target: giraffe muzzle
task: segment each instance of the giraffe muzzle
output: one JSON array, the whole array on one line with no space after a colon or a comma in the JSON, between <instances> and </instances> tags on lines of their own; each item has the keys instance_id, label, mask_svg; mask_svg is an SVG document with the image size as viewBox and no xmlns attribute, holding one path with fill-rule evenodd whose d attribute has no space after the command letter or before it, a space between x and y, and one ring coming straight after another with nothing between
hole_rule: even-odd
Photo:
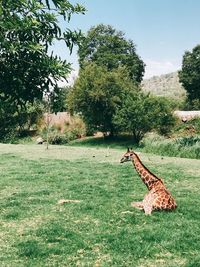
<instances>
[{"instance_id":1,"label":"giraffe muzzle","mask_svg":"<svg viewBox=\"0 0 200 267\"><path fill-rule=\"evenodd\" d=\"M123 157L120 161L120 163L124 163L125 161L125 159Z\"/></svg>"}]
</instances>

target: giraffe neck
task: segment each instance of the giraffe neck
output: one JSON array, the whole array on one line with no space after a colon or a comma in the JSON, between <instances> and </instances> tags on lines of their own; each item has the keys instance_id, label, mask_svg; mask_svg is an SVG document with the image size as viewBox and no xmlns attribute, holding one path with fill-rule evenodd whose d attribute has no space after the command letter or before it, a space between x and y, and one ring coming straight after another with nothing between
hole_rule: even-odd
<instances>
[{"instance_id":1,"label":"giraffe neck","mask_svg":"<svg viewBox=\"0 0 200 267\"><path fill-rule=\"evenodd\" d=\"M157 177L146 168L141 161L137 154L134 153L132 157L132 161L135 168L145 185L147 186L148 190L150 190L156 185L161 183L163 184L162 180Z\"/></svg>"}]
</instances>

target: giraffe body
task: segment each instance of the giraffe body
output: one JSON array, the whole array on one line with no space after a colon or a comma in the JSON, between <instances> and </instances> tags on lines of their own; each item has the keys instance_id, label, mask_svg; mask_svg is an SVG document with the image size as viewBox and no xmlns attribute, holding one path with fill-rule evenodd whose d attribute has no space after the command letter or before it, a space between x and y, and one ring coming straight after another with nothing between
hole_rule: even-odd
<instances>
[{"instance_id":1,"label":"giraffe body","mask_svg":"<svg viewBox=\"0 0 200 267\"><path fill-rule=\"evenodd\" d=\"M170 210L168 211L174 210L177 206L175 200L167 189L162 180L155 175L151 172L145 167L136 153L131 150L128 149L128 150L122 158L121 163L128 161L132 161L135 168L144 183L147 187L149 191L145 196L142 202L133 202L130 204L134 207L145 210L144 211L146 215L150 214L154 210Z\"/></svg>"}]
</instances>

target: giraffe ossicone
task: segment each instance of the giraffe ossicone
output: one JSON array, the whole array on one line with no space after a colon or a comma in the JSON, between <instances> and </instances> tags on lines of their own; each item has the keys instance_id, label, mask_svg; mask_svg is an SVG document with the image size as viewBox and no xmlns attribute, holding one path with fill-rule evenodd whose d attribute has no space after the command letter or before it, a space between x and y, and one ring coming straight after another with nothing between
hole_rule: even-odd
<instances>
[{"instance_id":1,"label":"giraffe ossicone","mask_svg":"<svg viewBox=\"0 0 200 267\"><path fill-rule=\"evenodd\" d=\"M144 183L147 187L149 191L145 196L142 202L133 202L132 201L131 206L144 210L145 214L149 215L151 214L153 210L166 210L171 211L175 209L176 209L177 205L174 199L171 194L167 189L162 180L151 172L141 161L139 157L133 150L128 148L126 153L124 155L120 161L122 163L129 161L133 161L132 162L137 172L141 178Z\"/></svg>"}]
</instances>

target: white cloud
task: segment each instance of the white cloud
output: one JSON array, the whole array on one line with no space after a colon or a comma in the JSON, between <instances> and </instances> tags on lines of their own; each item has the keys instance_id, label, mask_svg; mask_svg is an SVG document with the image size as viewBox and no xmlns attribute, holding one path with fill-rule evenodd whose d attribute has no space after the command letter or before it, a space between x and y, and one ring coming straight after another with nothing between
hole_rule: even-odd
<instances>
[{"instance_id":1,"label":"white cloud","mask_svg":"<svg viewBox=\"0 0 200 267\"><path fill-rule=\"evenodd\" d=\"M181 67L177 64L175 64L169 61L158 61L147 59L149 60L144 60L145 64L146 64L145 71L144 79L147 79L154 76L158 76L164 74L170 73L178 70Z\"/></svg>"}]
</instances>

